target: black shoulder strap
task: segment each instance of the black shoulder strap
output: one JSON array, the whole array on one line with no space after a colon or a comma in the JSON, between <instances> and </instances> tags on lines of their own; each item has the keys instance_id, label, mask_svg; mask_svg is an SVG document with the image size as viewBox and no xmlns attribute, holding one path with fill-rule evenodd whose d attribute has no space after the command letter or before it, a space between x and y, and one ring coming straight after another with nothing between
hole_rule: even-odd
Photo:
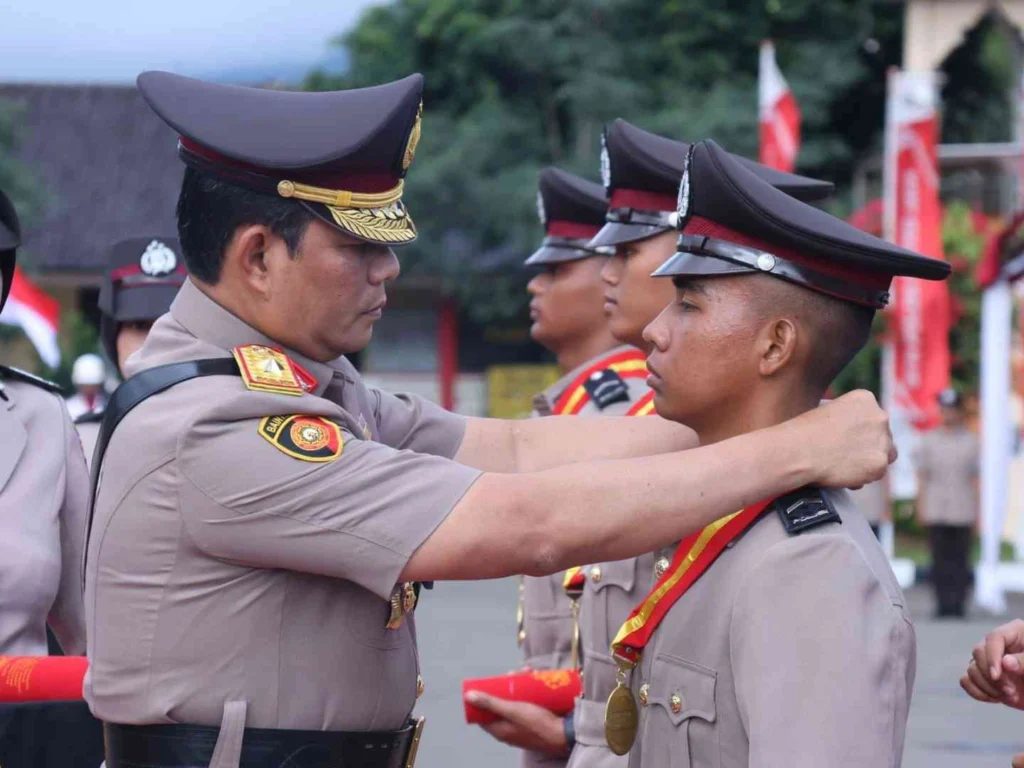
<instances>
[{"instance_id":1,"label":"black shoulder strap","mask_svg":"<svg viewBox=\"0 0 1024 768\"><path fill-rule=\"evenodd\" d=\"M61 386L56 383L14 367L0 365L0 379L5 378L19 381L33 385L54 393L64 395L65 391Z\"/></svg>"},{"instance_id":2,"label":"black shoulder strap","mask_svg":"<svg viewBox=\"0 0 1024 768\"><path fill-rule=\"evenodd\" d=\"M129 378L120 385L111 397L103 414L92 461L90 498L83 565L83 574L87 556L101 464L109 441L116 427L125 416L138 405L150 397L185 381L199 377L218 375L241 375L235 358L213 358L169 364L148 369Z\"/></svg>"}]
</instances>

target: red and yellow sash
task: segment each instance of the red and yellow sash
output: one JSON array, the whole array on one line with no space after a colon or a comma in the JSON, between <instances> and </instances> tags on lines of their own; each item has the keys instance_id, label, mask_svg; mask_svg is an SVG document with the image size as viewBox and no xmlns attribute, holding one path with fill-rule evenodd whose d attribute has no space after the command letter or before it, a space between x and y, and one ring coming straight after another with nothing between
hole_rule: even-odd
<instances>
[{"instance_id":1,"label":"red and yellow sash","mask_svg":"<svg viewBox=\"0 0 1024 768\"><path fill-rule=\"evenodd\" d=\"M646 363L646 357L642 351L634 348L605 357L589 366L576 377L557 400L552 411L554 415L577 415L591 398L584 385L592 375L607 369L614 370L622 379L635 378L646 378L648 374Z\"/></svg>"},{"instance_id":2,"label":"red and yellow sash","mask_svg":"<svg viewBox=\"0 0 1024 768\"><path fill-rule=\"evenodd\" d=\"M628 416L644 416L656 414L654 403L654 390L650 390L634 403L626 414Z\"/></svg>"},{"instance_id":3,"label":"red and yellow sash","mask_svg":"<svg viewBox=\"0 0 1024 768\"><path fill-rule=\"evenodd\" d=\"M643 651L660 622L674 603L679 600L710 566L729 543L755 522L772 500L767 500L722 518L685 539L679 544L670 566L639 605L631 613L616 635L611 648L613 658L621 665L634 668L639 662Z\"/></svg>"}]
</instances>

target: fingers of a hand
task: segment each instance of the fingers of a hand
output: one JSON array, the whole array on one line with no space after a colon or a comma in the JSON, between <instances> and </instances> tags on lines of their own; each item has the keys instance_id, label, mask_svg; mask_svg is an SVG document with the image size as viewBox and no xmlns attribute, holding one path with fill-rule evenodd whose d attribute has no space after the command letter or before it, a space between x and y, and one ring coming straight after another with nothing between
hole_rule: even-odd
<instances>
[{"instance_id":1,"label":"fingers of a hand","mask_svg":"<svg viewBox=\"0 0 1024 768\"><path fill-rule=\"evenodd\" d=\"M960 680L960 684L962 688L968 695L977 700L986 703L997 703L998 699L992 697L979 690L966 674Z\"/></svg>"},{"instance_id":2,"label":"fingers of a hand","mask_svg":"<svg viewBox=\"0 0 1024 768\"><path fill-rule=\"evenodd\" d=\"M1005 672L1020 676L1024 674L1024 653L1006 654L1002 657L1002 667Z\"/></svg>"},{"instance_id":3,"label":"fingers of a hand","mask_svg":"<svg viewBox=\"0 0 1024 768\"><path fill-rule=\"evenodd\" d=\"M968 665L967 675L977 688L984 692L988 696L997 699L1001 698L1003 695L998 684L994 682L983 672L981 667L977 663Z\"/></svg>"},{"instance_id":4,"label":"fingers of a hand","mask_svg":"<svg viewBox=\"0 0 1024 768\"><path fill-rule=\"evenodd\" d=\"M1005 626L989 632L985 638L981 659L977 653L973 654L979 666L994 680L999 681L1001 674L1001 661L1006 651L1006 639L1003 633Z\"/></svg>"},{"instance_id":5,"label":"fingers of a hand","mask_svg":"<svg viewBox=\"0 0 1024 768\"><path fill-rule=\"evenodd\" d=\"M505 743L509 743L517 731L514 725L504 720L498 720L491 723L480 725L486 732L496 739Z\"/></svg>"},{"instance_id":6,"label":"fingers of a hand","mask_svg":"<svg viewBox=\"0 0 1024 768\"><path fill-rule=\"evenodd\" d=\"M1024 753L1020 753L1022 754L1015 755L1013 759L1012 758L1011 768L1024 768Z\"/></svg>"},{"instance_id":7,"label":"fingers of a hand","mask_svg":"<svg viewBox=\"0 0 1024 768\"><path fill-rule=\"evenodd\" d=\"M488 694L478 691L467 691L464 697L466 702L479 709L486 711L494 711L493 706L496 699Z\"/></svg>"}]
</instances>

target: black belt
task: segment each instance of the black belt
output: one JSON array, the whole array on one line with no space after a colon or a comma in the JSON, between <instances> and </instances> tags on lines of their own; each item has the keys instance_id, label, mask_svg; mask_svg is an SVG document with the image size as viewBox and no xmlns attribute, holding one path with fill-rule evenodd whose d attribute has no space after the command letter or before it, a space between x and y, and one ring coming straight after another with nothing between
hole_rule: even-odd
<instances>
[{"instance_id":1,"label":"black belt","mask_svg":"<svg viewBox=\"0 0 1024 768\"><path fill-rule=\"evenodd\" d=\"M248 728L244 730L240 762L241 768L390 768L412 768L423 724L421 720L409 722L403 729L396 731L315 731ZM178 724L135 726L106 723L104 727L107 768L204 768L211 762L220 728Z\"/></svg>"}]
</instances>

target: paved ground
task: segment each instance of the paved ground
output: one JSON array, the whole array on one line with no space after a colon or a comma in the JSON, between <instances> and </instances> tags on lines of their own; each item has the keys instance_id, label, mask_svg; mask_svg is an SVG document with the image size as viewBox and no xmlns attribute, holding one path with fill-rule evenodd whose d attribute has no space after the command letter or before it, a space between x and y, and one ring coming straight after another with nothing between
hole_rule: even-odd
<instances>
[{"instance_id":1,"label":"paved ground","mask_svg":"<svg viewBox=\"0 0 1024 768\"><path fill-rule=\"evenodd\" d=\"M464 724L459 683L465 677L492 674L514 668L518 664L514 620L516 584L512 579L491 582L442 584L432 592L425 592L418 615L422 669L427 688L418 711L429 718L418 763L421 768L457 768L463 766L487 766L491 768L512 768L518 764L514 753L479 730ZM932 622L930 596L922 589L913 589L909 595L917 621L919 652L917 677L904 763L905 768L1008 768L1013 752L1024 752L1024 713L975 703L963 694L957 683L974 643L1001 620L978 615L965 622ZM1024 595L1011 599L1011 615L1024 616Z\"/></svg>"}]
</instances>

